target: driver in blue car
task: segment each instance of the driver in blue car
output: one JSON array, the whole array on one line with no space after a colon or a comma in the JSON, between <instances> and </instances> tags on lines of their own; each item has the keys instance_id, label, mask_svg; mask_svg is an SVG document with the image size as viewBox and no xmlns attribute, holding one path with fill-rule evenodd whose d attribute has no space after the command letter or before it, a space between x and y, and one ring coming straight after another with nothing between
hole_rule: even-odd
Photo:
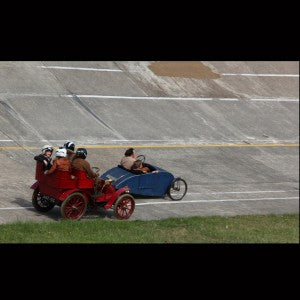
<instances>
[{"instance_id":1,"label":"driver in blue car","mask_svg":"<svg viewBox=\"0 0 300 300\"><path fill-rule=\"evenodd\" d=\"M136 152L134 148L130 148L125 151L124 156L121 161L120 164L122 167L134 173L139 174L151 173L155 173L159 172L159 171L149 164L141 161L142 160L137 159Z\"/></svg>"},{"instance_id":2,"label":"driver in blue car","mask_svg":"<svg viewBox=\"0 0 300 300\"><path fill-rule=\"evenodd\" d=\"M134 148L130 148L125 151L124 156L119 164L123 167L129 170L131 170L131 168L133 164L137 159L136 156L136 152Z\"/></svg>"}]
</instances>

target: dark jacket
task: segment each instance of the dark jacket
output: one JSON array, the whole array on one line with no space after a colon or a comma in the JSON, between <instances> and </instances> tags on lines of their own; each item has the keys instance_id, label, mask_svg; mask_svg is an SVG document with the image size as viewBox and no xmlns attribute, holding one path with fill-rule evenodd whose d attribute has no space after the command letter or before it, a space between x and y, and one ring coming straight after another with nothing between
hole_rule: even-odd
<instances>
[{"instance_id":1,"label":"dark jacket","mask_svg":"<svg viewBox=\"0 0 300 300\"><path fill-rule=\"evenodd\" d=\"M51 156L49 159L48 157L43 155L44 154L42 154L35 156L34 159L39 162L43 164L43 171L49 170L52 166L52 160Z\"/></svg>"},{"instance_id":2,"label":"dark jacket","mask_svg":"<svg viewBox=\"0 0 300 300\"><path fill-rule=\"evenodd\" d=\"M83 171L85 171L88 177L93 178L97 177L98 175L91 169L90 164L86 160L75 156L73 160L72 161L72 168Z\"/></svg>"}]
</instances>

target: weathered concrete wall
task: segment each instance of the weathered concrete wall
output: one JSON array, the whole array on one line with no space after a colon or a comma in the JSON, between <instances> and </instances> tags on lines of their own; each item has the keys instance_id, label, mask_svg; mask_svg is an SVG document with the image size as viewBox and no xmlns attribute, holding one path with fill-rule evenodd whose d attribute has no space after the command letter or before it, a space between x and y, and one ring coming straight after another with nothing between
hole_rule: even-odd
<instances>
[{"instance_id":1,"label":"weathered concrete wall","mask_svg":"<svg viewBox=\"0 0 300 300\"><path fill-rule=\"evenodd\" d=\"M275 190L293 190L297 192L299 173L298 167L299 155L297 147L236 147L184 148L183 145L240 144L296 144L299 139L299 78L285 75L299 75L299 62L201 62L220 76L216 79L199 79L156 75L149 67L152 62L0 62L0 158L2 162L0 182L1 195L0 205L10 207L17 198L22 205L30 205L30 191L27 186L33 181L34 167L33 154L39 153L40 146L49 143L55 146L62 145L65 140L73 140L78 145L143 145L154 145L163 147L138 149L139 153L146 154L148 161L161 166L187 179L193 193L186 198L201 197L195 193L209 191L244 191L248 189ZM103 171L117 164L124 152L124 148L105 149L101 148L88 148L90 163L100 167ZM158 206L156 211L140 207L140 211L135 214L135 218L152 218L187 214L181 206L176 212L166 213L174 208L165 210ZM223 213L220 209L198 208L193 210L195 214ZM46 66L103 69L112 70L53 69ZM272 206L270 200L267 213L276 207L278 211L287 211L283 204ZM0 211L0 220L6 221L11 211ZM275 74L283 76L267 76L227 75L232 74ZM235 213L263 212L252 208ZM296 200L291 201L289 211L295 211ZM163 148L164 145L179 145L177 148ZM21 150L23 146L38 147ZM28 216L32 216L32 211L27 211ZM17 215L22 213L13 211Z\"/></svg>"}]
</instances>

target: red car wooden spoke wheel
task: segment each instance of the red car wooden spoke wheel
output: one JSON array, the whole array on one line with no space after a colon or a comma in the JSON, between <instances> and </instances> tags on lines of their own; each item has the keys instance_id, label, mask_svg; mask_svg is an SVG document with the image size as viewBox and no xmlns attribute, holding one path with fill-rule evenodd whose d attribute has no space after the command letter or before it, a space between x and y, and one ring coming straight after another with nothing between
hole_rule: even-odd
<instances>
[{"instance_id":1,"label":"red car wooden spoke wheel","mask_svg":"<svg viewBox=\"0 0 300 300\"><path fill-rule=\"evenodd\" d=\"M63 201L63 203L61 207L61 213L64 218L72 220L78 220L83 216L86 211L87 207L87 202L84 196L80 193L74 193L70 195Z\"/></svg>"},{"instance_id":2,"label":"red car wooden spoke wheel","mask_svg":"<svg viewBox=\"0 0 300 300\"><path fill-rule=\"evenodd\" d=\"M47 212L52 209L55 205L55 199L52 198L48 196L43 195L39 192L39 188L38 188L34 190L32 197L32 203L36 210L40 211L41 212Z\"/></svg>"},{"instance_id":3,"label":"red car wooden spoke wheel","mask_svg":"<svg viewBox=\"0 0 300 300\"><path fill-rule=\"evenodd\" d=\"M132 214L135 208L135 203L134 199L131 195L127 194L124 194L120 196L115 203L114 207L114 211L117 218L120 219L128 219Z\"/></svg>"}]
</instances>

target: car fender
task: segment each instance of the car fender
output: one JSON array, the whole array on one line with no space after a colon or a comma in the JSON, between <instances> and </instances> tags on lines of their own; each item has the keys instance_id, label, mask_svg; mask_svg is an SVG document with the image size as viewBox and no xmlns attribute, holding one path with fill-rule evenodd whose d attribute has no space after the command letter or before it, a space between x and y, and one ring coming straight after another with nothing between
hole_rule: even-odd
<instances>
[{"instance_id":1,"label":"car fender","mask_svg":"<svg viewBox=\"0 0 300 300\"><path fill-rule=\"evenodd\" d=\"M107 203L104 207L106 209L108 209L113 205L120 195L127 193L129 194L130 190L128 186L126 186L124 187L119 189L112 194L111 194L109 199Z\"/></svg>"},{"instance_id":2,"label":"car fender","mask_svg":"<svg viewBox=\"0 0 300 300\"><path fill-rule=\"evenodd\" d=\"M36 190L39 186L39 181L37 181L29 188Z\"/></svg>"},{"instance_id":3,"label":"car fender","mask_svg":"<svg viewBox=\"0 0 300 300\"><path fill-rule=\"evenodd\" d=\"M130 193L130 189L127 185L123 187L118 189L115 193L116 199L121 195L125 193L131 194Z\"/></svg>"},{"instance_id":4,"label":"car fender","mask_svg":"<svg viewBox=\"0 0 300 300\"><path fill-rule=\"evenodd\" d=\"M82 191L82 190L75 188L77 189L74 189L68 190L62 193L58 198L58 200L63 201L71 194L76 192L80 192L85 198L87 202L88 200L88 199L87 195L83 192Z\"/></svg>"}]
</instances>

